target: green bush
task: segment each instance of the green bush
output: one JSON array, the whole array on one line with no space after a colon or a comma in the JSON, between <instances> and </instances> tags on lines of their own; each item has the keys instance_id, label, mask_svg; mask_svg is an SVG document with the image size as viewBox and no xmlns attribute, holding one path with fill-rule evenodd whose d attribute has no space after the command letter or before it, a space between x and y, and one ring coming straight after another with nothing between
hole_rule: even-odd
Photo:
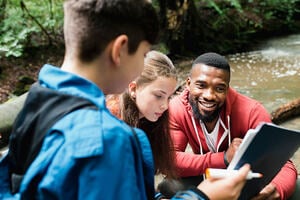
<instances>
[{"instance_id":1,"label":"green bush","mask_svg":"<svg viewBox=\"0 0 300 200\"><path fill-rule=\"evenodd\" d=\"M31 0L26 1L24 0L0 0L0 4L2 4L2 12L0 24L0 57L3 56L9 57L10 56L18 57L23 55L23 52L26 47L31 47L35 46L52 44L57 42L61 42L63 14L62 5L63 0L47 0L49 1Z\"/></svg>"}]
</instances>

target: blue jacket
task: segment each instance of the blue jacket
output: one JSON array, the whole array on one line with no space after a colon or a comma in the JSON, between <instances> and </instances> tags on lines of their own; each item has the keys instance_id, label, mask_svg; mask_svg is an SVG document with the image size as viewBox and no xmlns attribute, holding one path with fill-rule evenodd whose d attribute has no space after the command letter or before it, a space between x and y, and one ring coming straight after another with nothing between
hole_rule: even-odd
<instances>
[{"instance_id":1,"label":"blue jacket","mask_svg":"<svg viewBox=\"0 0 300 200\"><path fill-rule=\"evenodd\" d=\"M154 187L154 176L153 159L150 145L146 136L143 131L139 129L135 129L136 135L139 140L140 147L140 151L131 128L122 121L116 118L110 113L106 107L104 94L94 83L70 73L63 71L56 67L48 65L45 65L41 70L38 77L39 83L43 86L60 92L82 97L91 100L98 108L98 110L86 109L79 109L67 115L54 124L47 133L39 153L28 169L22 181L19 194L13 195L9 193L9 181L7 166L7 157L4 157L0 164L0 199L19 199L21 194L22 199L87 199L128 199L143 200L147 199L145 183ZM35 191L34 197L31 192L33 187ZM152 187L150 192L154 192L154 188Z\"/></svg>"}]
</instances>

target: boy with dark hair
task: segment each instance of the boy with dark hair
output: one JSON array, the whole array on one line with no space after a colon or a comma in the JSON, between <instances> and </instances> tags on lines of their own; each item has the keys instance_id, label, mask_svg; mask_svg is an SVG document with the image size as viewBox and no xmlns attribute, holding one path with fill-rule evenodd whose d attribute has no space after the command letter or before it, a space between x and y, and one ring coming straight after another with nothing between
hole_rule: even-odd
<instances>
[{"instance_id":1,"label":"boy with dark hair","mask_svg":"<svg viewBox=\"0 0 300 200\"><path fill-rule=\"evenodd\" d=\"M146 199L148 195L154 196L152 162L145 166L148 176L144 177L142 165L145 158L152 158L151 151L137 153L137 144L131 128L121 121L112 116L105 106L105 94L122 92L128 84L132 80L140 74L144 66L144 57L158 38L158 18L156 12L150 3L144 0L66 0L64 4L64 31L66 52L62 66L58 68L47 64L42 67L38 77L38 87L32 87L21 111L14 125L10 141L8 157L11 182L11 190L25 199ZM77 109L59 119L47 130L44 138L39 138L40 132L36 131L48 120L47 116L52 115L51 110L59 111L58 107L66 101L79 97L91 102L94 108ZM141 148L150 149L147 139L142 131L135 129L136 134L140 141ZM32 149L28 155L20 155L19 151L27 150L28 146ZM36 155L32 163L27 164L28 158L32 156L33 151ZM33 149L38 140L42 140L41 148ZM29 137L24 136L33 130L37 132ZM21 166L24 160L26 166Z\"/></svg>"},{"instance_id":2,"label":"boy with dark hair","mask_svg":"<svg viewBox=\"0 0 300 200\"><path fill-rule=\"evenodd\" d=\"M151 148L147 138L143 131L131 128L124 122L117 119L107 109L105 103L105 94L121 93L130 81L137 77L142 71L144 66L144 57L156 41L158 34L158 18L152 4L145 0L68 0L64 3L65 19L64 28L66 51L61 69L50 65L43 66L38 77L38 82L31 87L23 108L15 121L10 140L8 155L1 160L0 169L0 198L43 199L148 199L154 198L154 172ZM199 189L203 188L210 197L216 199L223 199L237 197L245 181L250 166L245 166L238 175L228 179L207 181L199 187L179 194L173 198L178 199L189 197L200 199L207 199L206 195L202 193ZM215 187L226 189L227 193L214 191Z\"/></svg>"}]
</instances>

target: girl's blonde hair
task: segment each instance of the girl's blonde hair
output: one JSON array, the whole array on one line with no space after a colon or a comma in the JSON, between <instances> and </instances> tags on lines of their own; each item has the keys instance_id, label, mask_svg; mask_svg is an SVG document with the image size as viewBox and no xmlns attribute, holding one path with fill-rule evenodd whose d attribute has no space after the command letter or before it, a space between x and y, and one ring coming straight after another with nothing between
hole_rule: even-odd
<instances>
[{"instance_id":1,"label":"girl's blonde hair","mask_svg":"<svg viewBox=\"0 0 300 200\"><path fill-rule=\"evenodd\" d=\"M132 126L140 128L145 131L148 137L151 144L155 165L156 173L161 173L171 178L176 178L175 163L174 164L175 153L169 130L169 114L167 110L163 114L156 122L152 122L144 118L139 119L139 110L134 99L132 99L128 91L123 94L121 100L121 118L127 123ZM164 54L153 50L146 54L145 60L144 69L142 73L136 80L137 87L141 87L154 81L159 77L174 78L177 82L177 74L176 69L171 60Z\"/></svg>"}]
</instances>

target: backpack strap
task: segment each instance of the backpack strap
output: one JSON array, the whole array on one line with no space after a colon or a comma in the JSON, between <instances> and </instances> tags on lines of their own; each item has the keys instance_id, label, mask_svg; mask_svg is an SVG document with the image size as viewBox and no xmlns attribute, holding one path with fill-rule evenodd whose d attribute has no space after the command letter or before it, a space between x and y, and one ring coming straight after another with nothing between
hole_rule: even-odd
<instances>
[{"instance_id":1,"label":"backpack strap","mask_svg":"<svg viewBox=\"0 0 300 200\"><path fill-rule=\"evenodd\" d=\"M98 109L97 105L86 99L66 94L41 86L39 83L34 83L31 88L23 108L14 122L9 145L9 152L8 154L10 162L11 188L13 193L17 192L23 177L26 171L38 154L42 146L43 141L49 129L59 120L66 115L76 110L84 108L94 109Z\"/></svg>"}]
</instances>

